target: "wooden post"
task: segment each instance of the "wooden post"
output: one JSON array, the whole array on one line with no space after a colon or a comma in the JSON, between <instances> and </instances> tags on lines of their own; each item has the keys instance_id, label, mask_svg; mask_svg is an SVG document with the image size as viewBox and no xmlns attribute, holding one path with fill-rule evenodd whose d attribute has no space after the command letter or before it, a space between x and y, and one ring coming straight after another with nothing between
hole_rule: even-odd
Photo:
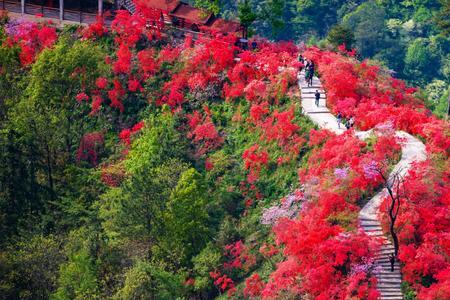
<instances>
[{"instance_id":1,"label":"wooden post","mask_svg":"<svg viewBox=\"0 0 450 300\"><path fill-rule=\"evenodd\" d=\"M21 13L24 14L25 14L25 0L21 0Z\"/></svg>"},{"instance_id":2,"label":"wooden post","mask_svg":"<svg viewBox=\"0 0 450 300\"><path fill-rule=\"evenodd\" d=\"M103 16L103 0L98 0L98 16L101 17Z\"/></svg>"},{"instance_id":3,"label":"wooden post","mask_svg":"<svg viewBox=\"0 0 450 300\"><path fill-rule=\"evenodd\" d=\"M82 2L81 0L77 1L79 2L79 23L82 23Z\"/></svg>"},{"instance_id":4,"label":"wooden post","mask_svg":"<svg viewBox=\"0 0 450 300\"><path fill-rule=\"evenodd\" d=\"M64 0L59 0L60 16L60 21L63 21L64 19Z\"/></svg>"}]
</instances>

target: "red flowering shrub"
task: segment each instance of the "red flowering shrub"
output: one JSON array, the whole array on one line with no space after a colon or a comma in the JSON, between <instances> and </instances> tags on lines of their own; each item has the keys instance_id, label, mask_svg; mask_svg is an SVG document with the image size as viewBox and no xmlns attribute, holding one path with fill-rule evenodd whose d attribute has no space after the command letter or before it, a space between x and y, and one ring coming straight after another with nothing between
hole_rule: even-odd
<instances>
[{"instance_id":1,"label":"red flowering shrub","mask_svg":"<svg viewBox=\"0 0 450 300\"><path fill-rule=\"evenodd\" d=\"M408 198L403 200L400 210L398 219L395 224L400 240L399 258L403 265L402 269L404 277L418 292L418 299L445 299L450 297L450 281L448 275L450 271L450 220L448 216L448 208L450 204L450 176L448 163L440 160L433 163L429 161L416 165L409 173L404 184L404 188ZM385 213L383 216L383 227L387 231L388 221ZM387 198L382 207L382 211L386 210L389 202Z\"/></svg>"},{"instance_id":2,"label":"red flowering shrub","mask_svg":"<svg viewBox=\"0 0 450 300\"><path fill-rule=\"evenodd\" d=\"M249 170L247 177L247 181L251 184L255 183L259 176L262 167L267 165L269 160L269 156L267 152L261 148L257 143L246 150L244 152L242 156L244 160L245 165L245 169Z\"/></svg>"},{"instance_id":3,"label":"red flowering shrub","mask_svg":"<svg viewBox=\"0 0 450 300\"><path fill-rule=\"evenodd\" d=\"M256 264L256 257L252 254L250 252L247 246L243 242L239 240L239 241L225 246L226 253L229 261L224 263L224 269L242 269L247 271Z\"/></svg>"},{"instance_id":4,"label":"red flowering shrub","mask_svg":"<svg viewBox=\"0 0 450 300\"><path fill-rule=\"evenodd\" d=\"M96 86L100 89L104 89L106 88L108 84L108 80L107 79L103 77L100 77L96 79Z\"/></svg>"},{"instance_id":5,"label":"red flowering shrub","mask_svg":"<svg viewBox=\"0 0 450 300\"><path fill-rule=\"evenodd\" d=\"M222 291L228 290L228 295L231 296L235 291L235 285L232 279L230 278L225 274L223 275L216 271L212 272L210 272L211 279L214 279L214 285L215 285Z\"/></svg>"},{"instance_id":6,"label":"red flowering shrub","mask_svg":"<svg viewBox=\"0 0 450 300\"><path fill-rule=\"evenodd\" d=\"M402 130L421 137L426 141L427 150L443 158L439 163L442 167L438 168L427 162L414 166L405 180L404 187L408 198L403 199L399 216L396 226L400 240L399 258L402 263L404 277L418 292L418 299L444 299L450 297L450 292L448 276L449 272L449 253L450 245L442 241L448 240L448 219L446 211L449 203L448 196L449 192L448 157L450 153L450 129L445 121L439 120L426 111L423 103L414 96L415 89L407 87L403 81L394 79L378 67L365 62L360 63L353 58L334 53L311 48L304 55L318 63L318 69L327 94L328 104L335 113L339 111L345 116L356 115L356 124L363 129L389 125L391 131ZM398 151L398 146L392 147L393 135L378 136L377 143L374 147L373 164L388 159ZM387 226L386 214L382 213L385 230ZM382 212L386 211L388 200L382 206ZM363 178L371 177L369 171ZM340 169L339 174L347 173ZM349 170L358 170L353 167Z\"/></svg>"},{"instance_id":7,"label":"red flowering shrub","mask_svg":"<svg viewBox=\"0 0 450 300\"><path fill-rule=\"evenodd\" d=\"M445 121L440 120L425 111L425 105L414 95L416 89L407 87L405 82L393 78L376 66L370 64L366 61L359 62L353 58L344 56L340 54L326 51L322 51L316 48L310 48L304 54L307 58L312 59L316 62L324 87L327 91L327 104L335 113L340 112L346 117L355 116L357 126L364 130L370 129L381 123L391 122L396 129L403 130L415 135L419 135L427 140L428 149L435 152L450 154L450 130Z\"/></svg>"},{"instance_id":8,"label":"red flowering shrub","mask_svg":"<svg viewBox=\"0 0 450 300\"><path fill-rule=\"evenodd\" d=\"M46 48L52 47L56 40L57 36L55 27L51 27L49 23L35 23L22 21L9 24L6 31L9 37L8 43L11 45L15 45L19 46L21 50L20 55L20 60L23 66L31 64L39 53Z\"/></svg>"},{"instance_id":9,"label":"red flowering shrub","mask_svg":"<svg viewBox=\"0 0 450 300\"><path fill-rule=\"evenodd\" d=\"M77 153L77 160L84 160L89 161L93 165L97 165L98 151L99 147L104 144L104 136L102 132L93 132L84 135L81 140L79 146Z\"/></svg>"},{"instance_id":10,"label":"red flowering shrub","mask_svg":"<svg viewBox=\"0 0 450 300\"><path fill-rule=\"evenodd\" d=\"M223 144L223 138L219 134L214 125L209 114L206 114L203 118L198 111L193 112L195 113L188 115L188 123L190 130L188 136L193 142L196 146L196 156L200 157L212 150L216 149Z\"/></svg>"},{"instance_id":11,"label":"red flowering shrub","mask_svg":"<svg viewBox=\"0 0 450 300\"><path fill-rule=\"evenodd\" d=\"M101 17L97 17L97 21L89 25L83 29L81 34L83 39L89 39L94 40L102 37L108 33L108 29L105 25L104 23L104 19Z\"/></svg>"},{"instance_id":12,"label":"red flowering shrub","mask_svg":"<svg viewBox=\"0 0 450 300\"><path fill-rule=\"evenodd\" d=\"M256 297L260 295L262 290L264 286L264 283L262 282L260 277L258 273L255 273L250 277L246 279L245 284L244 292L244 296L249 297Z\"/></svg>"}]
</instances>

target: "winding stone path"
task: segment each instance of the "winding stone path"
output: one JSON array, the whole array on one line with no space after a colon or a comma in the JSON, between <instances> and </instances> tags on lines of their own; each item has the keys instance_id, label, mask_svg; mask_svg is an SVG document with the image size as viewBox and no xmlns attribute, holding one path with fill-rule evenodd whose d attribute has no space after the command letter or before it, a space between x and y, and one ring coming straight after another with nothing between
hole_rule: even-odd
<instances>
[{"instance_id":1,"label":"winding stone path","mask_svg":"<svg viewBox=\"0 0 450 300\"><path fill-rule=\"evenodd\" d=\"M378 216L379 209L383 198L388 194L385 188L368 201L368 202L361 210L359 214L360 227L369 235L382 241L382 245L375 258L375 262L378 271L376 275L378 282L377 287L381 295L380 300L399 300L403 299L401 288L402 277L399 263L397 261L394 266L394 272L390 272L389 254L394 253L394 248L390 240L384 236ZM337 119L331 113L326 106L326 94L318 78L314 77L312 86L309 88L304 78L304 71L299 74L299 85L301 92L301 102L303 113L321 128L325 128L338 134L342 134L345 130L344 126L338 127ZM415 162L425 161L426 157L425 145L419 140L413 136L403 131L399 131L395 133L401 140L402 155L400 161L394 168L391 174L398 173L404 177ZM315 93L317 89L321 94L321 98L318 108L315 104ZM355 132L359 139L363 139L369 135L370 132Z\"/></svg>"}]
</instances>

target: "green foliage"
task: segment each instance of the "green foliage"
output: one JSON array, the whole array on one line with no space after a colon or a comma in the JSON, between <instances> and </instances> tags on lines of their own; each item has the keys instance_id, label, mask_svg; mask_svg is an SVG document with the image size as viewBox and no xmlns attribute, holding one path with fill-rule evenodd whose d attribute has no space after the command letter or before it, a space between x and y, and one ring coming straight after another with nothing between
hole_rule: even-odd
<instances>
[{"instance_id":1,"label":"green foliage","mask_svg":"<svg viewBox=\"0 0 450 300\"><path fill-rule=\"evenodd\" d=\"M441 6L441 8L439 12L436 16L435 21L436 22L438 27L442 30L442 33L448 37L449 35L450 37L450 0L440 0Z\"/></svg>"},{"instance_id":2,"label":"green foliage","mask_svg":"<svg viewBox=\"0 0 450 300\"><path fill-rule=\"evenodd\" d=\"M212 243L208 243L198 255L193 258L193 269L195 273L195 290L202 290L206 289L212 285L212 280L210 276L209 272L218 268L221 264L221 259L222 255L219 249L216 248Z\"/></svg>"},{"instance_id":3,"label":"green foliage","mask_svg":"<svg viewBox=\"0 0 450 300\"><path fill-rule=\"evenodd\" d=\"M144 261L137 261L134 266L129 269L126 273L124 286L114 295L113 299L121 300L148 299L176 299L179 295L183 293L183 274L176 274L166 271L161 265L157 265Z\"/></svg>"},{"instance_id":4,"label":"green foliage","mask_svg":"<svg viewBox=\"0 0 450 300\"><path fill-rule=\"evenodd\" d=\"M194 3L195 6L203 9L207 11L216 15L220 12L220 1L218 0L195 0Z\"/></svg>"},{"instance_id":5,"label":"green foliage","mask_svg":"<svg viewBox=\"0 0 450 300\"><path fill-rule=\"evenodd\" d=\"M403 295L405 300L417 300L416 293L409 284L405 281L403 281L401 285Z\"/></svg>"},{"instance_id":6,"label":"green foliage","mask_svg":"<svg viewBox=\"0 0 450 300\"><path fill-rule=\"evenodd\" d=\"M109 238L113 241L125 241L128 239L134 239L147 243L153 240L163 232L164 226L164 212L167 206L167 202L181 175L187 169L187 165L176 159L172 159L162 163L158 166L154 166L135 174L124 182L120 187L114 188L110 188L106 193L101 196L101 201L99 209L99 216L103 221L103 226Z\"/></svg>"},{"instance_id":7,"label":"green foliage","mask_svg":"<svg viewBox=\"0 0 450 300\"><path fill-rule=\"evenodd\" d=\"M338 25L333 26L330 30L328 34L327 39L330 43L336 47L344 44L349 51L352 47L355 41L354 35L351 29L348 28L342 25L338 24Z\"/></svg>"},{"instance_id":8,"label":"green foliage","mask_svg":"<svg viewBox=\"0 0 450 300\"><path fill-rule=\"evenodd\" d=\"M354 11L348 14L343 18L343 22L347 28L352 28L355 38L355 45L358 49L361 55L365 57L369 57L374 55L383 48L385 47L386 37L385 19L386 17L385 9L381 6L377 5L372 0L361 5Z\"/></svg>"},{"instance_id":9,"label":"green foliage","mask_svg":"<svg viewBox=\"0 0 450 300\"><path fill-rule=\"evenodd\" d=\"M68 257L68 261L61 265L59 273L58 288L51 298L54 299L97 299L99 290L97 275L97 267L95 261L95 250L98 246L97 238L94 232L87 228L81 226L81 228L71 232L67 243L65 247L65 251Z\"/></svg>"},{"instance_id":10,"label":"green foliage","mask_svg":"<svg viewBox=\"0 0 450 300\"><path fill-rule=\"evenodd\" d=\"M337 22L338 15L337 8L341 7L347 1L339 0L296 0L296 13L294 23L299 27L299 31L304 33L309 32L315 33L321 37L325 35L333 24Z\"/></svg>"},{"instance_id":11,"label":"green foliage","mask_svg":"<svg viewBox=\"0 0 450 300\"><path fill-rule=\"evenodd\" d=\"M151 115L146 122L146 125L142 132L142 136L134 143L125 163L127 171L133 174L138 174L144 172L150 168L170 158L181 158L186 150L186 141L182 138L180 133L176 128L177 124L177 120L170 112L166 106L161 113L157 115Z\"/></svg>"},{"instance_id":12,"label":"green foliage","mask_svg":"<svg viewBox=\"0 0 450 300\"><path fill-rule=\"evenodd\" d=\"M425 39L420 38L413 41L409 46L406 53L405 60L405 74L409 76L413 82L417 82L423 84L427 82L436 75L437 71L438 71L435 67L437 63L437 58L434 54L431 47L430 43Z\"/></svg>"},{"instance_id":13,"label":"green foliage","mask_svg":"<svg viewBox=\"0 0 450 300\"><path fill-rule=\"evenodd\" d=\"M240 1L238 4L238 15L240 23L246 28L250 27L255 20L257 19L257 15L253 10L250 4L249 0L243 0L245 1Z\"/></svg>"},{"instance_id":14,"label":"green foliage","mask_svg":"<svg viewBox=\"0 0 450 300\"><path fill-rule=\"evenodd\" d=\"M165 222L167 229L167 237L183 245L185 249L186 257L189 258L200 251L205 245L210 230L208 227L208 215L205 209L207 207L206 188L202 177L195 169L191 168L182 173L179 180L168 201L167 208L165 215Z\"/></svg>"},{"instance_id":15,"label":"green foliage","mask_svg":"<svg viewBox=\"0 0 450 300\"><path fill-rule=\"evenodd\" d=\"M54 236L50 235L45 237L41 235L34 235L36 236L24 237L17 242L9 246L4 250L0 252L0 298L5 299L48 299L51 292L55 290L57 282L57 272L63 260L63 255L60 250L61 246L61 242Z\"/></svg>"}]
</instances>

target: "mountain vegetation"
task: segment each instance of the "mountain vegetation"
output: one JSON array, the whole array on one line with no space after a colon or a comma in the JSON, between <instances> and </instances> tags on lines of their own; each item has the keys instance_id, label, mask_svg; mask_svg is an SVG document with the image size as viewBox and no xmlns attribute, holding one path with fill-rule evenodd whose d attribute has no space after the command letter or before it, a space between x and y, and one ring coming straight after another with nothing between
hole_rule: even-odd
<instances>
[{"instance_id":1,"label":"mountain vegetation","mask_svg":"<svg viewBox=\"0 0 450 300\"><path fill-rule=\"evenodd\" d=\"M136 15L120 10L109 29L100 21L86 27L67 26L58 30L52 24L3 19L0 31L0 299L378 299L375 254L380 245L359 228L358 211L383 185L383 178L401 158L401 141L394 136L399 129L415 136L425 143L428 157L405 176L405 192L396 225L400 245L399 258L404 276L404 294L407 299L448 299L450 295L450 164L450 128L441 110L444 73L448 57L445 17L445 4L419 5L424 1L381 1L364 3L344 1L298 1L295 23L281 21L295 13L284 8L292 2L262 1L255 13L249 0L239 6L256 32L270 25L272 35L290 32L285 25L296 29L291 34L313 34L320 40L315 47L257 38L257 49L247 50L236 47L234 36L187 36L183 41L170 35L152 9L138 6ZM358 130L372 130L367 139L359 139L352 128L342 135L315 126L302 111L297 79L300 54L314 62L327 94L327 104L333 113L341 113L344 119L354 116ZM435 99L425 90L410 87L402 78L422 85L421 79L434 86ZM396 60L405 72L396 79L386 66ZM392 38L393 31L367 28L367 24L381 27L395 23L400 39ZM417 21L420 31L402 32L410 17ZM386 212L388 198L379 214L387 233L389 222ZM391 48L380 47L378 39L391 44ZM439 23L428 23L436 13ZM268 24L260 20L263 13Z\"/></svg>"}]
</instances>

